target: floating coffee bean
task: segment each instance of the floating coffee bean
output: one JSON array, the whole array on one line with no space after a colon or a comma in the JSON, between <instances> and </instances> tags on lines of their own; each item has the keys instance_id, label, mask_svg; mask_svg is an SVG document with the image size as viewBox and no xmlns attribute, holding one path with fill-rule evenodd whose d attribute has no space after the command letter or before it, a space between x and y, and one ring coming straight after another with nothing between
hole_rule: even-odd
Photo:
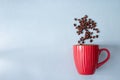
<instances>
[{"instance_id":1,"label":"floating coffee bean","mask_svg":"<svg viewBox=\"0 0 120 80\"><path fill-rule=\"evenodd\" d=\"M78 27L74 27L77 29L78 29Z\"/></svg>"},{"instance_id":2,"label":"floating coffee bean","mask_svg":"<svg viewBox=\"0 0 120 80\"><path fill-rule=\"evenodd\" d=\"M88 16L86 15L83 17L88 18Z\"/></svg>"},{"instance_id":3,"label":"floating coffee bean","mask_svg":"<svg viewBox=\"0 0 120 80\"><path fill-rule=\"evenodd\" d=\"M98 34L100 31L97 31Z\"/></svg>"},{"instance_id":4,"label":"floating coffee bean","mask_svg":"<svg viewBox=\"0 0 120 80\"><path fill-rule=\"evenodd\" d=\"M91 42L93 42L92 38L90 41Z\"/></svg>"},{"instance_id":5,"label":"floating coffee bean","mask_svg":"<svg viewBox=\"0 0 120 80\"><path fill-rule=\"evenodd\" d=\"M96 39L97 38L100 36L96 35Z\"/></svg>"},{"instance_id":6,"label":"floating coffee bean","mask_svg":"<svg viewBox=\"0 0 120 80\"><path fill-rule=\"evenodd\" d=\"M78 19L79 22L82 20Z\"/></svg>"},{"instance_id":7,"label":"floating coffee bean","mask_svg":"<svg viewBox=\"0 0 120 80\"><path fill-rule=\"evenodd\" d=\"M83 41L82 43L84 44L86 42Z\"/></svg>"},{"instance_id":8,"label":"floating coffee bean","mask_svg":"<svg viewBox=\"0 0 120 80\"><path fill-rule=\"evenodd\" d=\"M81 32L79 31L75 32L79 34Z\"/></svg>"},{"instance_id":9,"label":"floating coffee bean","mask_svg":"<svg viewBox=\"0 0 120 80\"><path fill-rule=\"evenodd\" d=\"M75 21L77 21L77 18L74 18Z\"/></svg>"},{"instance_id":10,"label":"floating coffee bean","mask_svg":"<svg viewBox=\"0 0 120 80\"><path fill-rule=\"evenodd\" d=\"M96 29L94 28L92 29L96 31Z\"/></svg>"},{"instance_id":11,"label":"floating coffee bean","mask_svg":"<svg viewBox=\"0 0 120 80\"><path fill-rule=\"evenodd\" d=\"M77 24L74 24L74 26L77 26Z\"/></svg>"},{"instance_id":12,"label":"floating coffee bean","mask_svg":"<svg viewBox=\"0 0 120 80\"><path fill-rule=\"evenodd\" d=\"M83 31L81 31L81 34L83 34Z\"/></svg>"},{"instance_id":13,"label":"floating coffee bean","mask_svg":"<svg viewBox=\"0 0 120 80\"><path fill-rule=\"evenodd\" d=\"M90 40L92 37L93 36L90 36Z\"/></svg>"},{"instance_id":14,"label":"floating coffee bean","mask_svg":"<svg viewBox=\"0 0 120 80\"><path fill-rule=\"evenodd\" d=\"M91 21L91 19L88 20Z\"/></svg>"},{"instance_id":15,"label":"floating coffee bean","mask_svg":"<svg viewBox=\"0 0 120 80\"><path fill-rule=\"evenodd\" d=\"M93 34L93 32L89 33L92 34Z\"/></svg>"},{"instance_id":16,"label":"floating coffee bean","mask_svg":"<svg viewBox=\"0 0 120 80\"><path fill-rule=\"evenodd\" d=\"M96 25L91 25L94 27L96 27Z\"/></svg>"},{"instance_id":17,"label":"floating coffee bean","mask_svg":"<svg viewBox=\"0 0 120 80\"><path fill-rule=\"evenodd\" d=\"M80 43L80 41L77 42Z\"/></svg>"},{"instance_id":18,"label":"floating coffee bean","mask_svg":"<svg viewBox=\"0 0 120 80\"><path fill-rule=\"evenodd\" d=\"M83 37L81 37L80 40L83 41Z\"/></svg>"},{"instance_id":19,"label":"floating coffee bean","mask_svg":"<svg viewBox=\"0 0 120 80\"><path fill-rule=\"evenodd\" d=\"M97 33L101 32L97 29L99 28L96 28L96 22L94 20L90 19L89 20L87 15L86 15L80 19L75 18L75 21L78 21L79 23L78 27L77 25L74 25L78 31L77 32L78 35L83 34L84 36L85 37L81 37L78 43L80 44L84 44L86 42L84 41L90 39L90 42L93 42L93 40L91 39L98 38L98 35L94 36L92 35L96 34L92 32L95 31ZM83 33L84 31L84 35ZM90 29L91 29L91 30L90 31Z\"/></svg>"},{"instance_id":20,"label":"floating coffee bean","mask_svg":"<svg viewBox=\"0 0 120 80\"><path fill-rule=\"evenodd\" d=\"M94 39L96 36L93 36Z\"/></svg>"}]
</instances>

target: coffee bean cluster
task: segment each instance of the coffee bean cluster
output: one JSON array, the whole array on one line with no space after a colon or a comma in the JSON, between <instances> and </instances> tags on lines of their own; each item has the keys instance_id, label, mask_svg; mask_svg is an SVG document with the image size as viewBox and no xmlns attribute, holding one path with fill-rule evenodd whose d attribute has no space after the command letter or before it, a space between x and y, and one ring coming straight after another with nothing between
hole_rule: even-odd
<instances>
[{"instance_id":1,"label":"coffee bean cluster","mask_svg":"<svg viewBox=\"0 0 120 80\"><path fill-rule=\"evenodd\" d=\"M100 32L98 28L96 28L97 24L95 21L87 17L89 16L86 15L80 19L74 18L75 21L79 22L79 25L75 24L74 25L75 29L77 29L77 34L82 36L80 38L78 41L79 44L84 44L86 40L90 40L88 41L93 42L93 39L100 37L98 36L100 35L96 34ZM82 35L83 33L83 37Z\"/></svg>"}]
</instances>

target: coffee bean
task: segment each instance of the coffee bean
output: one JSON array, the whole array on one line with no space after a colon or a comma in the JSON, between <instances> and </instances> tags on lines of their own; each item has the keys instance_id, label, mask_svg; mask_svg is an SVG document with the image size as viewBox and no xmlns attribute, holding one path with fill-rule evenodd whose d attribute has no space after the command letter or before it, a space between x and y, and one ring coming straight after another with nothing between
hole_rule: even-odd
<instances>
[{"instance_id":1,"label":"coffee bean","mask_svg":"<svg viewBox=\"0 0 120 80\"><path fill-rule=\"evenodd\" d=\"M90 43L91 41L92 43L94 38L98 38L98 35L94 36L91 36L96 34L92 32L96 31L96 33L99 33L100 32L98 28L96 28L96 22L93 20L87 17L89 16L86 15L80 19L75 18L75 21L78 21L79 23L78 27L77 24L74 25L77 30L78 30L77 33L79 35L84 33L84 34L83 38L82 35L80 39L78 42L80 44L84 44L86 40L89 40L90 38Z\"/></svg>"},{"instance_id":2,"label":"coffee bean","mask_svg":"<svg viewBox=\"0 0 120 80\"><path fill-rule=\"evenodd\" d=\"M85 18L81 18L82 22L84 19Z\"/></svg>"},{"instance_id":3,"label":"coffee bean","mask_svg":"<svg viewBox=\"0 0 120 80\"><path fill-rule=\"evenodd\" d=\"M80 31L76 31L76 33L80 33Z\"/></svg>"},{"instance_id":4,"label":"coffee bean","mask_svg":"<svg viewBox=\"0 0 120 80\"><path fill-rule=\"evenodd\" d=\"M77 42L80 43L80 41Z\"/></svg>"},{"instance_id":5,"label":"coffee bean","mask_svg":"<svg viewBox=\"0 0 120 80\"><path fill-rule=\"evenodd\" d=\"M92 27L96 27L96 25L92 25Z\"/></svg>"},{"instance_id":6,"label":"coffee bean","mask_svg":"<svg viewBox=\"0 0 120 80\"><path fill-rule=\"evenodd\" d=\"M80 40L83 41L84 37L81 37Z\"/></svg>"},{"instance_id":7,"label":"coffee bean","mask_svg":"<svg viewBox=\"0 0 120 80\"><path fill-rule=\"evenodd\" d=\"M77 26L77 24L72 24L75 26Z\"/></svg>"},{"instance_id":8,"label":"coffee bean","mask_svg":"<svg viewBox=\"0 0 120 80\"><path fill-rule=\"evenodd\" d=\"M96 39L97 38L100 36L96 35Z\"/></svg>"},{"instance_id":9,"label":"coffee bean","mask_svg":"<svg viewBox=\"0 0 120 80\"><path fill-rule=\"evenodd\" d=\"M93 42L92 38L90 41L91 42Z\"/></svg>"},{"instance_id":10,"label":"coffee bean","mask_svg":"<svg viewBox=\"0 0 120 80\"><path fill-rule=\"evenodd\" d=\"M89 33L92 34L93 34L93 32Z\"/></svg>"},{"instance_id":11,"label":"coffee bean","mask_svg":"<svg viewBox=\"0 0 120 80\"><path fill-rule=\"evenodd\" d=\"M93 36L90 36L90 40L92 37Z\"/></svg>"},{"instance_id":12,"label":"coffee bean","mask_svg":"<svg viewBox=\"0 0 120 80\"><path fill-rule=\"evenodd\" d=\"M86 15L83 17L88 18L88 16Z\"/></svg>"},{"instance_id":13,"label":"coffee bean","mask_svg":"<svg viewBox=\"0 0 120 80\"><path fill-rule=\"evenodd\" d=\"M87 21L86 17L84 21L87 22Z\"/></svg>"},{"instance_id":14,"label":"coffee bean","mask_svg":"<svg viewBox=\"0 0 120 80\"><path fill-rule=\"evenodd\" d=\"M83 41L82 43L84 44L86 42Z\"/></svg>"},{"instance_id":15,"label":"coffee bean","mask_svg":"<svg viewBox=\"0 0 120 80\"><path fill-rule=\"evenodd\" d=\"M74 18L75 21L77 21L77 18Z\"/></svg>"},{"instance_id":16,"label":"coffee bean","mask_svg":"<svg viewBox=\"0 0 120 80\"><path fill-rule=\"evenodd\" d=\"M91 25L89 25L89 28L91 28Z\"/></svg>"},{"instance_id":17,"label":"coffee bean","mask_svg":"<svg viewBox=\"0 0 120 80\"><path fill-rule=\"evenodd\" d=\"M83 34L83 31L81 31L81 34Z\"/></svg>"},{"instance_id":18,"label":"coffee bean","mask_svg":"<svg viewBox=\"0 0 120 80\"><path fill-rule=\"evenodd\" d=\"M79 22L82 20L78 19Z\"/></svg>"},{"instance_id":19,"label":"coffee bean","mask_svg":"<svg viewBox=\"0 0 120 80\"><path fill-rule=\"evenodd\" d=\"M99 31L98 29L97 33L101 32Z\"/></svg>"},{"instance_id":20,"label":"coffee bean","mask_svg":"<svg viewBox=\"0 0 120 80\"><path fill-rule=\"evenodd\" d=\"M94 22L95 25L98 23Z\"/></svg>"},{"instance_id":21,"label":"coffee bean","mask_svg":"<svg viewBox=\"0 0 120 80\"><path fill-rule=\"evenodd\" d=\"M98 28L93 28L93 30L98 31Z\"/></svg>"},{"instance_id":22,"label":"coffee bean","mask_svg":"<svg viewBox=\"0 0 120 80\"><path fill-rule=\"evenodd\" d=\"M94 24L94 21L92 19L92 24Z\"/></svg>"},{"instance_id":23,"label":"coffee bean","mask_svg":"<svg viewBox=\"0 0 120 80\"><path fill-rule=\"evenodd\" d=\"M94 39L96 36L93 36Z\"/></svg>"},{"instance_id":24,"label":"coffee bean","mask_svg":"<svg viewBox=\"0 0 120 80\"><path fill-rule=\"evenodd\" d=\"M91 19L88 20L91 21Z\"/></svg>"},{"instance_id":25,"label":"coffee bean","mask_svg":"<svg viewBox=\"0 0 120 80\"><path fill-rule=\"evenodd\" d=\"M92 29L96 31L96 28L94 28Z\"/></svg>"}]
</instances>

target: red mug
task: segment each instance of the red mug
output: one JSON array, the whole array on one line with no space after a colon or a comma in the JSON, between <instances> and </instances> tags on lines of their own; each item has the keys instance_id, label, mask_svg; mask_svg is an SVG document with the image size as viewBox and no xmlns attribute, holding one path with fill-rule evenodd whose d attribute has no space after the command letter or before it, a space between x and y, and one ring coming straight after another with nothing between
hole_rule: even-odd
<instances>
[{"instance_id":1,"label":"red mug","mask_svg":"<svg viewBox=\"0 0 120 80\"><path fill-rule=\"evenodd\" d=\"M99 49L99 45L95 45L91 44L92 45L88 44L83 44L85 45L74 45L73 47L73 51L74 57L75 65L79 74L86 75L90 75L94 74L95 70L101 66L108 61L110 57L110 53L108 49L105 48ZM100 55L102 51L106 51L107 55L107 58L103 61L99 63L98 64L99 56Z\"/></svg>"}]
</instances>

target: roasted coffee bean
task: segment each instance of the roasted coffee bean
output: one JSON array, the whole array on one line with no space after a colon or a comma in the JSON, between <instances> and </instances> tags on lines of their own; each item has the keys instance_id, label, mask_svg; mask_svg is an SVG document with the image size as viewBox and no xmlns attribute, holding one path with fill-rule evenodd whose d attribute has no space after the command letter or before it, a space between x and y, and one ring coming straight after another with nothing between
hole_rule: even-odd
<instances>
[{"instance_id":1,"label":"roasted coffee bean","mask_svg":"<svg viewBox=\"0 0 120 80\"><path fill-rule=\"evenodd\" d=\"M79 23L78 27L76 23L76 25L74 25L78 31L77 32L78 35L82 34L85 35L83 37L81 36L80 40L77 42L80 44L84 44L85 42L85 40L89 40L90 38L90 42L94 42L93 41L94 38L98 38L98 35L94 36L92 36L96 34L92 32L96 31L94 32L99 33L100 32L98 28L96 28L96 22L94 20L90 19L89 19L87 15L86 15L80 19L75 18L75 21L78 21ZM83 33L84 33L85 34L83 34Z\"/></svg>"},{"instance_id":2,"label":"roasted coffee bean","mask_svg":"<svg viewBox=\"0 0 120 80\"><path fill-rule=\"evenodd\" d=\"M94 27L89 28L92 29Z\"/></svg>"},{"instance_id":3,"label":"roasted coffee bean","mask_svg":"<svg viewBox=\"0 0 120 80\"><path fill-rule=\"evenodd\" d=\"M83 34L83 31L81 31L81 34Z\"/></svg>"},{"instance_id":4,"label":"roasted coffee bean","mask_svg":"<svg viewBox=\"0 0 120 80\"><path fill-rule=\"evenodd\" d=\"M85 18L81 18L83 22L84 19Z\"/></svg>"},{"instance_id":5,"label":"roasted coffee bean","mask_svg":"<svg viewBox=\"0 0 120 80\"><path fill-rule=\"evenodd\" d=\"M75 26L77 26L77 24L72 24Z\"/></svg>"},{"instance_id":6,"label":"roasted coffee bean","mask_svg":"<svg viewBox=\"0 0 120 80\"><path fill-rule=\"evenodd\" d=\"M77 18L74 18L75 21L77 21Z\"/></svg>"},{"instance_id":7,"label":"roasted coffee bean","mask_svg":"<svg viewBox=\"0 0 120 80\"><path fill-rule=\"evenodd\" d=\"M87 21L86 17L84 21L87 22Z\"/></svg>"},{"instance_id":8,"label":"roasted coffee bean","mask_svg":"<svg viewBox=\"0 0 120 80\"><path fill-rule=\"evenodd\" d=\"M78 19L79 22L82 20Z\"/></svg>"},{"instance_id":9,"label":"roasted coffee bean","mask_svg":"<svg viewBox=\"0 0 120 80\"><path fill-rule=\"evenodd\" d=\"M80 41L77 42L80 43Z\"/></svg>"},{"instance_id":10,"label":"roasted coffee bean","mask_svg":"<svg viewBox=\"0 0 120 80\"><path fill-rule=\"evenodd\" d=\"M90 36L90 40L92 37L93 36Z\"/></svg>"},{"instance_id":11,"label":"roasted coffee bean","mask_svg":"<svg viewBox=\"0 0 120 80\"><path fill-rule=\"evenodd\" d=\"M92 27L96 27L95 23L93 26L92 24Z\"/></svg>"},{"instance_id":12,"label":"roasted coffee bean","mask_svg":"<svg viewBox=\"0 0 120 80\"><path fill-rule=\"evenodd\" d=\"M91 42L93 42L92 38L90 41Z\"/></svg>"},{"instance_id":13,"label":"roasted coffee bean","mask_svg":"<svg viewBox=\"0 0 120 80\"><path fill-rule=\"evenodd\" d=\"M88 29L85 29L85 31L88 31Z\"/></svg>"},{"instance_id":14,"label":"roasted coffee bean","mask_svg":"<svg viewBox=\"0 0 120 80\"><path fill-rule=\"evenodd\" d=\"M90 22L92 19L89 19Z\"/></svg>"},{"instance_id":15,"label":"roasted coffee bean","mask_svg":"<svg viewBox=\"0 0 120 80\"><path fill-rule=\"evenodd\" d=\"M100 36L96 35L96 39L97 38Z\"/></svg>"},{"instance_id":16,"label":"roasted coffee bean","mask_svg":"<svg viewBox=\"0 0 120 80\"><path fill-rule=\"evenodd\" d=\"M89 25L89 28L91 28L91 25Z\"/></svg>"},{"instance_id":17,"label":"roasted coffee bean","mask_svg":"<svg viewBox=\"0 0 120 80\"><path fill-rule=\"evenodd\" d=\"M88 18L88 16L86 15L83 17Z\"/></svg>"},{"instance_id":18,"label":"roasted coffee bean","mask_svg":"<svg viewBox=\"0 0 120 80\"><path fill-rule=\"evenodd\" d=\"M101 32L99 31L98 29L97 33Z\"/></svg>"},{"instance_id":19,"label":"roasted coffee bean","mask_svg":"<svg viewBox=\"0 0 120 80\"><path fill-rule=\"evenodd\" d=\"M93 36L94 39L96 36Z\"/></svg>"},{"instance_id":20,"label":"roasted coffee bean","mask_svg":"<svg viewBox=\"0 0 120 80\"><path fill-rule=\"evenodd\" d=\"M80 33L80 31L76 31L76 33Z\"/></svg>"},{"instance_id":21,"label":"roasted coffee bean","mask_svg":"<svg viewBox=\"0 0 120 80\"><path fill-rule=\"evenodd\" d=\"M89 33L92 34L93 34L93 32Z\"/></svg>"},{"instance_id":22,"label":"roasted coffee bean","mask_svg":"<svg viewBox=\"0 0 120 80\"><path fill-rule=\"evenodd\" d=\"M86 42L83 41L82 43L84 44Z\"/></svg>"},{"instance_id":23,"label":"roasted coffee bean","mask_svg":"<svg viewBox=\"0 0 120 80\"><path fill-rule=\"evenodd\" d=\"M80 40L83 41L84 37L81 37Z\"/></svg>"},{"instance_id":24,"label":"roasted coffee bean","mask_svg":"<svg viewBox=\"0 0 120 80\"><path fill-rule=\"evenodd\" d=\"M79 27L78 31L79 30L81 33L83 31L82 27Z\"/></svg>"},{"instance_id":25,"label":"roasted coffee bean","mask_svg":"<svg viewBox=\"0 0 120 80\"><path fill-rule=\"evenodd\" d=\"M77 29L78 29L78 27L74 27Z\"/></svg>"},{"instance_id":26,"label":"roasted coffee bean","mask_svg":"<svg viewBox=\"0 0 120 80\"><path fill-rule=\"evenodd\" d=\"M92 29L96 31L96 28L94 28Z\"/></svg>"},{"instance_id":27,"label":"roasted coffee bean","mask_svg":"<svg viewBox=\"0 0 120 80\"><path fill-rule=\"evenodd\" d=\"M98 31L98 28L95 29Z\"/></svg>"},{"instance_id":28,"label":"roasted coffee bean","mask_svg":"<svg viewBox=\"0 0 120 80\"><path fill-rule=\"evenodd\" d=\"M98 23L94 22L95 25Z\"/></svg>"},{"instance_id":29,"label":"roasted coffee bean","mask_svg":"<svg viewBox=\"0 0 120 80\"><path fill-rule=\"evenodd\" d=\"M92 24L94 24L94 21L92 19Z\"/></svg>"}]
</instances>

